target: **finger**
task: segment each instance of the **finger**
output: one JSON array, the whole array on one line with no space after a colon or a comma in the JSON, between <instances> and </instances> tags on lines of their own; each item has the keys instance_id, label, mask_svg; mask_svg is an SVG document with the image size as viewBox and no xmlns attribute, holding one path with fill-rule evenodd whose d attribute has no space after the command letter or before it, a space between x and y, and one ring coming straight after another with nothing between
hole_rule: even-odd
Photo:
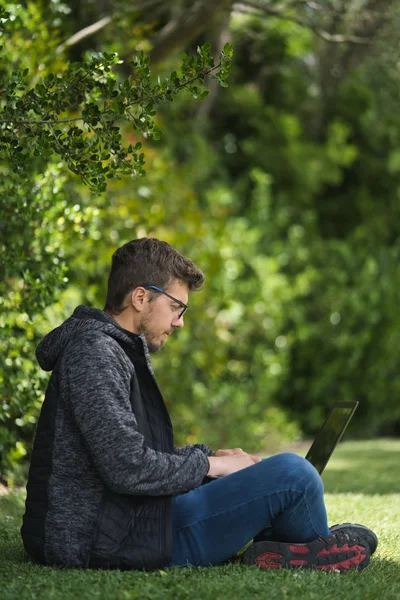
<instances>
[{"instance_id":1,"label":"finger","mask_svg":"<svg viewBox=\"0 0 400 600\"><path fill-rule=\"evenodd\" d=\"M229 449L220 449L216 451L214 455L217 456L225 456L234 454L233 450Z\"/></svg>"},{"instance_id":2,"label":"finger","mask_svg":"<svg viewBox=\"0 0 400 600\"><path fill-rule=\"evenodd\" d=\"M261 461L262 459L262 457L257 456L253 455L249 455L249 457L254 461L252 462L257 463Z\"/></svg>"}]
</instances>

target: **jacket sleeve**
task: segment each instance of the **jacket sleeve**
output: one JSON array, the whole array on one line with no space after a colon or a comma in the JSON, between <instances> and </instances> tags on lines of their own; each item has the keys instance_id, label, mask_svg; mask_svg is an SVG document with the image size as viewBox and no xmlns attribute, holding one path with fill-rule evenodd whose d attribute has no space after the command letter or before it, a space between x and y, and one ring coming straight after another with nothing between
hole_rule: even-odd
<instances>
[{"instance_id":1,"label":"jacket sleeve","mask_svg":"<svg viewBox=\"0 0 400 600\"><path fill-rule=\"evenodd\" d=\"M197 487L201 484L209 469L209 463L206 455L201 448L195 445L187 449L184 454L171 454L156 451L146 446L144 438L137 428L137 423L130 404L130 382L133 371L133 366L117 343L108 336L91 331L70 344L64 365L68 399L74 418L88 448L96 467L107 486L114 491L121 494L142 495L176 495Z\"/></svg>"},{"instance_id":2,"label":"jacket sleeve","mask_svg":"<svg viewBox=\"0 0 400 600\"><path fill-rule=\"evenodd\" d=\"M184 447L175 447L174 450L175 454L182 456L186 455L191 452L192 452L194 448L197 448L201 450L207 457L212 455L214 453L213 452L210 447L204 444L191 444Z\"/></svg>"}]
</instances>

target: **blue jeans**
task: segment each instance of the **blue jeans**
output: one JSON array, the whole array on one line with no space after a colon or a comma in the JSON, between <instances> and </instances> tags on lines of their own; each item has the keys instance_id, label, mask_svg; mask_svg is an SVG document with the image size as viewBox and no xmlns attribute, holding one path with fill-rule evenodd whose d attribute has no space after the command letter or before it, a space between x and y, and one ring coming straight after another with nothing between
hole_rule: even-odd
<instances>
[{"instance_id":1,"label":"blue jeans","mask_svg":"<svg viewBox=\"0 0 400 600\"><path fill-rule=\"evenodd\" d=\"M311 541L320 537L329 535L326 512L323 497L323 484L318 472L307 460L291 453L281 453L259 462L250 467L203 485L186 493L173 497L173 554L171 566L205 566L218 564L230 558L251 540L269 539L278 541L299 543Z\"/></svg>"}]
</instances>

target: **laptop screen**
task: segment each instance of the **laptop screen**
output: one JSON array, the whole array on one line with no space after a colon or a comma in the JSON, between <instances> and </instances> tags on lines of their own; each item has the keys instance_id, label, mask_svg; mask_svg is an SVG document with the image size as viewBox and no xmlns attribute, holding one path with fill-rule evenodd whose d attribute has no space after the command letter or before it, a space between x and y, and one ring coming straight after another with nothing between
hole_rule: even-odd
<instances>
[{"instance_id":1,"label":"laptop screen","mask_svg":"<svg viewBox=\"0 0 400 600\"><path fill-rule=\"evenodd\" d=\"M321 475L334 449L340 440L359 403L355 402L343 402L337 403L331 411L318 433L311 447L305 458L311 462Z\"/></svg>"}]
</instances>

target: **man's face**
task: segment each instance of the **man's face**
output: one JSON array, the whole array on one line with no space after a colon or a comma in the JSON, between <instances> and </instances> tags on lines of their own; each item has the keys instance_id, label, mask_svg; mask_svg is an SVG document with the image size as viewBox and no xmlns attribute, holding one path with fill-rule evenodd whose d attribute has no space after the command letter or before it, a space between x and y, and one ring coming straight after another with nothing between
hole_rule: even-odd
<instances>
[{"instance_id":1,"label":"man's face","mask_svg":"<svg viewBox=\"0 0 400 600\"><path fill-rule=\"evenodd\" d=\"M171 299L161 293L156 293L155 297L152 301L147 303L145 310L138 325L139 333L145 336L148 346L150 352L157 352L163 347L169 335L173 332L175 328L182 328L184 325L183 317L178 317L182 310L182 306L176 303ZM188 286L184 283L178 280L174 280L164 291L186 305L188 298Z\"/></svg>"}]
</instances>

